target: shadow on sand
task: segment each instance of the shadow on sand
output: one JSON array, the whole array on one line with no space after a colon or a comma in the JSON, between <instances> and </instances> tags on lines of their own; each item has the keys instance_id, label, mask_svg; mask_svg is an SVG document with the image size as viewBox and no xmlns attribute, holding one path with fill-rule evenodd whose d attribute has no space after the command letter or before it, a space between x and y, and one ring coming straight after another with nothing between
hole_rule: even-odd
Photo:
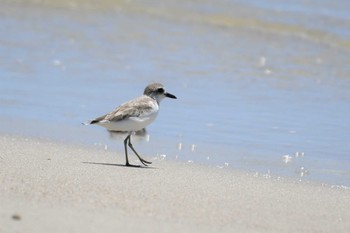
<instances>
[{"instance_id":1,"label":"shadow on sand","mask_svg":"<svg viewBox=\"0 0 350 233\"><path fill-rule=\"evenodd\" d=\"M132 168L149 169L158 169L154 167L150 167L148 166L149 167L138 165L126 166L125 164L121 164L107 163L90 162L81 162L85 164L98 165L110 166L123 167Z\"/></svg>"}]
</instances>

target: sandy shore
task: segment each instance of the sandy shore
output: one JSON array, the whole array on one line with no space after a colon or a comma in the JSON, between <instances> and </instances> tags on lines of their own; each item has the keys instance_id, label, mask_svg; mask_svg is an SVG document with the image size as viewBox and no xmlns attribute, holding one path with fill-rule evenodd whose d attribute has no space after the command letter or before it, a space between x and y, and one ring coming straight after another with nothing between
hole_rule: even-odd
<instances>
[{"instance_id":1,"label":"sandy shore","mask_svg":"<svg viewBox=\"0 0 350 233\"><path fill-rule=\"evenodd\" d=\"M124 156L112 152L88 148L82 148L32 139L17 138L9 136L0 136L0 232L141 232L306 232L350 232L350 190L318 185L304 184L296 182L262 178L226 169L210 168L198 165L154 160L152 168L129 168L118 165L124 163Z\"/></svg>"}]
</instances>

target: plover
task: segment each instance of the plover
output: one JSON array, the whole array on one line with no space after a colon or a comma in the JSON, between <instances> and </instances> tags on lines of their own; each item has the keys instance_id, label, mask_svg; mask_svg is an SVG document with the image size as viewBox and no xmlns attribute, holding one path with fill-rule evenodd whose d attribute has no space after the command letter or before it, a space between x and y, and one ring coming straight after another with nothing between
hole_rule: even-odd
<instances>
[{"instance_id":1,"label":"plover","mask_svg":"<svg viewBox=\"0 0 350 233\"><path fill-rule=\"evenodd\" d=\"M124 141L125 154L126 160L126 166L136 166L129 163L128 156L128 150L127 146L129 146L136 155L142 164L146 166L152 162L147 161L140 156L134 148L131 142L131 137L132 133L143 129L155 120L157 116L159 109L159 105L162 100L166 97L176 99L177 97L165 91L164 86L159 83L154 83L149 85L145 88L142 96L136 98L124 103L109 113L99 117L84 124L86 125L95 124L105 127L105 128L110 131L127 132L128 134Z\"/></svg>"}]
</instances>

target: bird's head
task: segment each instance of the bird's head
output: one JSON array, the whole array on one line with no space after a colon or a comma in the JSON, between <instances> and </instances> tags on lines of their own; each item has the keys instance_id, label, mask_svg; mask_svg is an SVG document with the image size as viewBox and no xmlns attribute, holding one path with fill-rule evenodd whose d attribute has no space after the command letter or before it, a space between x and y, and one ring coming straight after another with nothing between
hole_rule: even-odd
<instances>
[{"instance_id":1,"label":"bird's head","mask_svg":"<svg viewBox=\"0 0 350 233\"><path fill-rule=\"evenodd\" d=\"M177 98L176 96L165 91L164 87L162 84L158 83L152 83L147 86L144 91L144 95L146 95L156 100L157 100L158 103L166 97L174 99L178 99Z\"/></svg>"}]
</instances>

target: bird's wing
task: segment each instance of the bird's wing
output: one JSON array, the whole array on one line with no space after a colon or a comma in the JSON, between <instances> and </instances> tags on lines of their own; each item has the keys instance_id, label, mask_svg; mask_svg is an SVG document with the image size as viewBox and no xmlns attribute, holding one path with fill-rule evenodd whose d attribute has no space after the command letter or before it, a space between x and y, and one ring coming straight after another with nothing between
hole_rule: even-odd
<instances>
[{"instance_id":1,"label":"bird's wing","mask_svg":"<svg viewBox=\"0 0 350 233\"><path fill-rule=\"evenodd\" d=\"M127 102L118 107L114 110L106 115L103 119L103 120L112 121L118 121L131 117L146 117L154 112L154 101L152 100L150 101L151 98L144 96L143 96Z\"/></svg>"}]
</instances>

